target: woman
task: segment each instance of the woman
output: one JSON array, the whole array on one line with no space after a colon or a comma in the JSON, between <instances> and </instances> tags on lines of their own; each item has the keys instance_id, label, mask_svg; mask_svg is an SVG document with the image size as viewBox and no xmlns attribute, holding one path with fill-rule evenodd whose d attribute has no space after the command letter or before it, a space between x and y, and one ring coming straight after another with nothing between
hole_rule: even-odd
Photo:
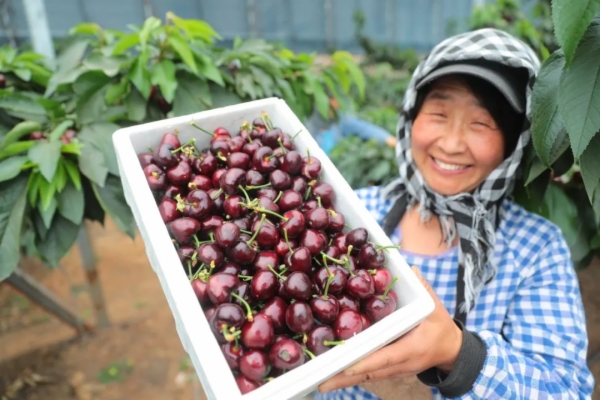
<instances>
[{"instance_id":1,"label":"woman","mask_svg":"<svg viewBox=\"0 0 600 400\"><path fill-rule=\"evenodd\" d=\"M387 387L388 399L400 400L408 398L404 381L390 380L416 376L434 398L495 399L589 399L593 388L593 378L586 365L587 340L584 314L578 284L565 239L555 225L523 209L510 198L524 149L530 137L529 128L531 89L540 64L533 51L525 44L502 31L486 29L455 36L440 43L416 69L407 92L399 125L397 151L400 175L390 186L360 189L356 192L393 241L401 245L401 252L423 283L435 300L435 310L424 322L392 344L372 354L321 385L317 400L370 400L380 398L365 389Z\"/></svg>"}]
</instances>

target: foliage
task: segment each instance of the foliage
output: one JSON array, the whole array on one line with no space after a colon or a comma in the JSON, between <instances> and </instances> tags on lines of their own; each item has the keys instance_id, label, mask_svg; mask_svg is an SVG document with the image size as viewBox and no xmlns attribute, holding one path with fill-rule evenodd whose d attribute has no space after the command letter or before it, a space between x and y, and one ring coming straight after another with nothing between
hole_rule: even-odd
<instances>
[{"instance_id":1,"label":"foliage","mask_svg":"<svg viewBox=\"0 0 600 400\"><path fill-rule=\"evenodd\" d=\"M353 15L353 19L355 26L355 38L365 53L367 64L374 63L388 63L398 70L407 70L411 72L416 68L420 60L417 52L413 49L402 49L398 46L378 43L367 37L363 33L365 21L365 17L361 10L356 10Z\"/></svg>"},{"instance_id":2,"label":"foliage","mask_svg":"<svg viewBox=\"0 0 600 400\"><path fill-rule=\"evenodd\" d=\"M40 257L47 263L55 267L73 244L84 219L102 222L108 214L122 230L133 237L135 233L134 220L124 198L111 136L119 127L148 122L256 99L276 96L284 99L301 119L316 111L326 120L337 117L330 105L330 98L340 99L339 104L346 104L349 92L364 96L364 75L348 52L336 51L327 66L317 66L314 54L296 54L285 48L256 39L236 40L232 48L217 45L220 36L204 21L183 19L168 12L165 22L153 17L147 19L141 27L132 26L128 32L106 29L92 23L76 25L59 49L55 70L48 70L41 56L4 47L0 51L0 236L0 280L6 278L18 264L21 248Z\"/></svg>"}]
</instances>

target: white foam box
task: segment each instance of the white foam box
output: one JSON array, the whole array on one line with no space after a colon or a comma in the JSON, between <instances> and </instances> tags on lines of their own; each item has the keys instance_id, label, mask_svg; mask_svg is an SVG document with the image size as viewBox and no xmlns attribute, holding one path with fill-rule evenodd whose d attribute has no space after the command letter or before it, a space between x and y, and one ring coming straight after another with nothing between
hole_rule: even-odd
<instances>
[{"instance_id":1,"label":"white foam box","mask_svg":"<svg viewBox=\"0 0 600 400\"><path fill-rule=\"evenodd\" d=\"M210 132L221 125L235 134L244 121L253 121L264 110L275 125L291 135L300 132L294 142L299 152L304 155L307 149L322 162L322 180L332 185L336 194L335 208L343 213L349 226L366 228L371 241L383 245L393 245L380 227L330 160L286 103L282 99L270 98L201 112L121 129L114 133L113 140L125 195L143 239L150 264L156 273L174 317L176 328L185 351L189 354L208 400L289 400L299 399L315 390L318 385L368 355L395 340L416 326L434 310L433 300L411 270L399 252L391 250L387 256L387 267L393 275L399 277L394 287L399 299L397 310L359 334L299 367L265 384L253 392L242 396L189 282L160 214L137 157L138 153L148 151L149 147L156 148L165 133L178 130L181 143L196 137L196 147L202 149L208 146L210 137L190 125L191 119Z\"/></svg>"}]
</instances>

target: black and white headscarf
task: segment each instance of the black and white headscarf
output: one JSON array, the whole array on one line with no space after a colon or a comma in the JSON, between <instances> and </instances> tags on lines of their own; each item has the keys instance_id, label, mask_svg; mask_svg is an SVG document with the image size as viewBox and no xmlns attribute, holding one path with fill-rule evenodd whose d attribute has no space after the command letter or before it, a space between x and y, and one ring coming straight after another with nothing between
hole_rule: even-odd
<instances>
[{"instance_id":1,"label":"black and white headscarf","mask_svg":"<svg viewBox=\"0 0 600 400\"><path fill-rule=\"evenodd\" d=\"M421 62L414 72L405 96L402 112L397 129L398 139L396 150L400 176L384 188L384 194L393 200L393 206L383 222L383 228L388 235L392 233L406 210L418 203L420 216L425 221L435 214L439 219L444 239L449 247L459 235L460 268L457 284L457 318L464 320L485 284L494 278L496 270L493 260L496 227L502 217L499 205L503 198L511 193L515 183L517 170L521 161L524 149L530 138L529 128L530 124L531 90L540 65L538 58L529 46L505 32L493 29L483 29L465 33L446 39L434 48L425 60ZM411 150L411 134L413 109L417 98L416 85L422 78L442 64L449 62L479 59L494 61L507 66L525 68L529 73L529 82L526 92L526 106L524 127L513 153L502 162L473 193L462 193L451 196L444 196L434 192L429 188L413 161Z\"/></svg>"}]
</instances>

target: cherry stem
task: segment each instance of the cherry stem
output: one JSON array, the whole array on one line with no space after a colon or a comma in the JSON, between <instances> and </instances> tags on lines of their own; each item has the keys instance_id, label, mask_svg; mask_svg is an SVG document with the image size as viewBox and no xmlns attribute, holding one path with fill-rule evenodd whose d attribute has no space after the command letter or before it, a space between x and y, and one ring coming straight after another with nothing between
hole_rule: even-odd
<instances>
[{"instance_id":1,"label":"cherry stem","mask_svg":"<svg viewBox=\"0 0 600 400\"><path fill-rule=\"evenodd\" d=\"M152 154L154 151L154 149L153 148L149 146L148 149Z\"/></svg>"},{"instance_id":2,"label":"cherry stem","mask_svg":"<svg viewBox=\"0 0 600 400\"><path fill-rule=\"evenodd\" d=\"M265 188L271 186L271 183L268 183L266 184L254 186L246 186L246 189L251 190Z\"/></svg>"},{"instance_id":3,"label":"cherry stem","mask_svg":"<svg viewBox=\"0 0 600 400\"><path fill-rule=\"evenodd\" d=\"M296 139L296 138L300 133L301 131L302 133L302 129L300 129L295 135L290 138L292 141Z\"/></svg>"},{"instance_id":4,"label":"cherry stem","mask_svg":"<svg viewBox=\"0 0 600 400\"><path fill-rule=\"evenodd\" d=\"M306 192L304 200L306 200L304 201L308 200L310 194L312 189L312 186L309 186Z\"/></svg>"},{"instance_id":5,"label":"cherry stem","mask_svg":"<svg viewBox=\"0 0 600 400\"><path fill-rule=\"evenodd\" d=\"M328 274L328 276L333 276L333 275L329 269L326 260L326 253L325 255L322 251L321 253L323 257L323 265L326 270Z\"/></svg>"},{"instance_id":6,"label":"cherry stem","mask_svg":"<svg viewBox=\"0 0 600 400\"><path fill-rule=\"evenodd\" d=\"M270 119L268 115L263 111L261 114L261 118L265 126L269 131L273 129L273 127Z\"/></svg>"},{"instance_id":7,"label":"cherry stem","mask_svg":"<svg viewBox=\"0 0 600 400\"><path fill-rule=\"evenodd\" d=\"M191 279L192 274L191 267L191 261L187 261L188 271L188 279Z\"/></svg>"},{"instance_id":8,"label":"cherry stem","mask_svg":"<svg viewBox=\"0 0 600 400\"><path fill-rule=\"evenodd\" d=\"M254 234L250 231L240 229L240 232L250 235Z\"/></svg>"},{"instance_id":9,"label":"cherry stem","mask_svg":"<svg viewBox=\"0 0 600 400\"><path fill-rule=\"evenodd\" d=\"M210 240L211 238L210 242L214 242L215 241L214 234L215 233L211 232L209 234Z\"/></svg>"},{"instance_id":10,"label":"cherry stem","mask_svg":"<svg viewBox=\"0 0 600 400\"><path fill-rule=\"evenodd\" d=\"M273 202L273 203L277 203L280 199L283 193L283 191L279 191L279 194L278 195Z\"/></svg>"},{"instance_id":11,"label":"cherry stem","mask_svg":"<svg viewBox=\"0 0 600 400\"><path fill-rule=\"evenodd\" d=\"M247 192L242 186L243 185L238 185L238 187L244 194L246 198L247 203L250 203L251 201L251 200L248 193Z\"/></svg>"},{"instance_id":12,"label":"cherry stem","mask_svg":"<svg viewBox=\"0 0 600 400\"><path fill-rule=\"evenodd\" d=\"M256 207L256 211L264 214L267 214L275 216L281 219L286 222L289 220L289 219L267 209L263 207Z\"/></svg>"},{"instance_id":13,"label":"cherry stem","mask_svg":"<svg viewBox=\"0 0 600 400\"><path fill-rule=\"evenodd\" d=\"M311 149L307 148L307 164L311 164L311 159L310 150Z\"/></svg>"},{"instance_id":14,"label":"cherry stem","mask_svg":"<svg viewBox=\"0 0 600 400\"><path fill-rule=\"evenodd\" d=\"M378 272L377 271L376 269L375 269L366 270L369 272L369 274L374 275Z\"/></svg>"},{"instance_id":15,"label":"cherry stem","mask_svg":"<svg viewBox=\"0 0 600 400\"><path fill-rule=\"evenodd\" d=\"M290 253L293 253L293 251L290 243L288 239L287 228L284 228L283 231L284 231L284 235L285 241L288 247Z\"/></svg>"},{"instance_id":16,"label":"cherry stem","mask_svg":"<svg viewBox=\"0 0 600 400\"><path fill-rule=\"evenodd\" d=\"M152 172L151 174L154 178L158 178L160 175L159 173L155 171L156 172Z\"/></svg>"},{"instance_id":17,"label":"cherry stem","mask_svg":"<svg viewBox=\"0 0 600 400\"><path fill-rule=\"evenodd\" d=\"M321 253L323 257L324 258L328 259L337 264L342 265L344 264L344 261L331 257L325 253L323 252L321 252Z\"/></svg>"},{"instance_id":18,"label":"cherry stem","mask_svg":"<svg viewBox=\"0 0 600 400\"><path fill-rule=\"evenodd\" d=\"M281 139L281 135L280 137L278 137L277 141L281 149L284 153L284 155L288 151L283 144Z\"/></svg>"},{"instance_id":19,"label":"cherry stem","mask_svg":"<svg viewBox=\"0 0 600 400\"><path fill-rule=\"evenodd\" d=\"M348 230L352 230L352 226L351 228L348 224L344 224L344 228L345 226Z\"/></svg>"},{"instance_id":20,"label":"cherry stem","mask_svg":"<svg viewBox=\"0 0 600 400\"><path fill-rule=\"evenodd\" d=\"M312 359L316 358L315 357L315 355L307 349L305 348L303 348L303 350L305 353L306 354Z\"/></svg>"},{"instance_id":21,"label":"cherry stem","mask_svg":"<svg viewBox=\"0 0 600 400\"><path fill-rule=\"evenodd\" d=\"M252 310L249 304L240 296L233 292L231 292L231 295L237 299L241 302L242 302L245 307L247 311L247 318L249 322L252 322L253 320L253 315Z\"/></svg>"},{"instance_id":22,"label":"cherry stem","mask_svg":"<svg viewBox=\"0 0 600 400\"><path fill-rule=\"evenodd\" d=\"M216 156L216 157L225 162L227 161L227 158L223 156L221 152L218 152Z\"/></svg>"},{"instance_id":23,"label":"cherry stem","mask_svg":"<svg viewBox=\"0 0 600 400\"><path fill-rule=\"evenodd\" d=\"M195 244L195 245L197 249L200 245L200 242L196 234L194 234L193 237Z\"/></svg>"},{"instance_id":24,"label":"cherry stem","mask_svg":"<svg viewBox=\"0 0 600 400\"><path fill-rule=\"evenodd\" d=\"M285 281L286 279L282 274L277 272L271 265L268 265L268 269L272 272L280 279Z\"/></svg>"},{"instance_id":25,"label":"cherry stem","mask_svg":"<svg viewBox=\"0 0 600 400\"><path fill-rule=\"evenodd\" d=\"M382 300L385 300L389 291L390 291L395 283L399 278L397 277L395 277L390 283L381 297Z\"/></svg>"},{"instance_id":26,"label":"cherry stem","mask_svg":"<svg viewBox=\"0 0 600 400\"><path fill-rule=\"evenodd\" d=\"M212 195L211 198L213 200L214 200L218 198L223 192L224 191L220 188L217 192L214 193L214 198Z\"/></svg>"},{"instance_id":27,"label":"cherry stem","mask_svg":"<svg viewBox=\"0 0 600 400\"><path fill-rule=\"evenodd\" d=\"M215 134L210 132L199 126L195 124L194 120L190 121L190 125L191 125L197 129L213 137L215 136Z\"/></svg>"},{"instance_id":28,"label":"cherry stem","mask_svg":"<svg viewBox=\"0 0 600 400\"><path fill-rule=\"evenodd\" d=\"M338 341L328 341L326 340L322 343L326 346L332 346L345 344L345 342L344 340Z\"/></svg>"},{"instance_id":29,"label":"cherry stem","mask_svg":"<svg viewBox=\"0 0 600 400\"><path fill-rule=\"evenodd\" d=\"M191 138L190 140L182 145L178 148L171 151L171 153L176 153L180 151L185 147L189 145L195 144L194 143L196 139L195 138Z\"/></svg>"},{"instance_id":30,"label":"cherry stem","mask_svg":"<svg viewBox=\"0 0 600 400\"><path fill-rule=\"evenodd\" d=\"M264 214L261 217L261 219L258 227L251 238L247 243L249 246L253 243L261 229L263 224L266 217Z\"/></svg>"},{"instance_id":31,"label":"cherry stem","mask_svg":"<svg viewBox=\"0 0 600 400\"><path fill-rule=\"evenodd\" d=\"M320 207L322 207L321 201L321 197L319 196L315 197L317 198L318 207L322 208Z\"/></svg>"},{"instance_id":32,"label":"cherry stem","mask_svg":"<svg viewBox=\"0 0 600 400\"><path fill-rule=\"evenodd\" d=\"M332 273L330 276L329 274L323 296L324 300L328 300L328 290L331 283L334 279L335 277Z\"/></svg>"},{"instance_id":33,"label":"cherry stem","mask_svg":"<svg viewBox=\"0 0 600 400\"><path fill-rule=\"evenodd\" d=\"M250 276L242 275L238 275L238 278L245 280L250 280L254 277Z\"/></svg>"},{"instance_id":34,"label":"cherry stem","mask_svg":"<svg viewBox=\"0 0 600 400\"><path fill-rule=\"evenodd\" d=\"M387 252L388 249L399 249L402 247L400 246L383 246L376 244L373 245L379 250L385 250Z\"/></svg>"}]
</instances>

